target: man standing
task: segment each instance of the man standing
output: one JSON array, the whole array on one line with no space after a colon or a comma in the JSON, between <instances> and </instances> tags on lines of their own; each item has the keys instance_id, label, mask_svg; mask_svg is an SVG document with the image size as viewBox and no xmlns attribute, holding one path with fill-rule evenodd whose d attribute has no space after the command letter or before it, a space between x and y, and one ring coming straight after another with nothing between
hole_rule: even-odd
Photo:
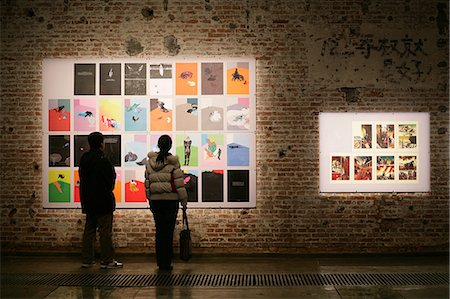
<instances>
[{"instance_id":1,"label":"man standing","mask_svg":"<svg viewBox=\"0 0 450 299\"><path fill-rule=\"evenodd\" d=\"M86 216L86 222L83 237L83 246L82 253L83 261L82 268L88 268L95 265L94 254L94 246L97 227L98 228L100 237L101 257L101 269L107 269L120 268L124 265L114 259L114 250L112 240L112 235L113 213L115 209L115 200L113 192L116 176L114 167L110 161L105 157L104 150L104 136L99 132L93 132L88 137L88 142L91 149L81 157L79 169L80 185L80 195L82 211Z\"/></svg>"}]
</instances>

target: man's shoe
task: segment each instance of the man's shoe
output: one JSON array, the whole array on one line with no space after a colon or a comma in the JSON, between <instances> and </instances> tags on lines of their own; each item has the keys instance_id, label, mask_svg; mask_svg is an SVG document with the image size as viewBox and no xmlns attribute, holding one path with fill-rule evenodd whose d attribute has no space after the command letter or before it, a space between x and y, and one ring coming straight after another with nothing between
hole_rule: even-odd
<instances>
[{"instance_id":1,"label":"man's shoe","mask_svg":"<svg viewBox=\"0 0 450 299\"><path fill-rule=\"evenodd\" d=\"M94 260L93 262L87 263L82 263L82 268L90 268L96 265L96 263Z\"/></svg>"},{"instance_id":2,"label":"man's shoe","mask_svg":"<svg viewBox=\"0 0 450 299\"><path fill-rule=\"evenodd\" d=\"M119 262L115 260L109 263L101 263L101 269L110 269L123 268L123 263Z\"/></svg>"}]
</instances>

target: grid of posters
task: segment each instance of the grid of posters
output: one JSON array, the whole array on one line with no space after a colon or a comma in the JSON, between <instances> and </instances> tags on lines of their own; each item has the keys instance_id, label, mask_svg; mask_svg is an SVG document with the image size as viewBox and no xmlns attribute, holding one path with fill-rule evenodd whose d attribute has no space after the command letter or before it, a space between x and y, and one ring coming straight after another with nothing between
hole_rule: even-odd
<instances>
[{"instance_id":1,"label":"grid of posters","mask_svg":"<svg viewBox=\"0 0 450 299\"><path fill-rule=\"evenodd\" d=\"M429 185L429 115L424 113L321 113L320 117L321 179L321 192L428 192Z\"/></svg>"},{"instance_id":2,"label":"grid of posters","mask_svg":"<svg viewBox=\"0 0 450 299\"><path fill-rule=\"evenodd\" d=\"M114 165L117 176L114 192L118 208L147 208L148 204L145 196L144 173L148 151L158 151L157 140L163 134L169 135L173 141L171 152L179 157L189 198L189 207L255 207L256 197L255 94L255 60L248 58L229 58L223 59L147 60L90 60L48 59L43 62L43 111L46 116L43 122L43 179L44 208L79 208L80 204L78 167L81 157L89 148L87 137L92 131L101 131L105 137L105 153Z\"/></svg>"}]
</instances>

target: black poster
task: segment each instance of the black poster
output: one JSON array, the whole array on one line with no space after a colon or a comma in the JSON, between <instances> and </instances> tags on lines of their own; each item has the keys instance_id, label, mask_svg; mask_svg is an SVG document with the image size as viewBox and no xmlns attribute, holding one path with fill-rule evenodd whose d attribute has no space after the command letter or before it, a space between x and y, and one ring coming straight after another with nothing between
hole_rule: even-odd
<instances>
[{"instance_id":1,"label":"black poster","mask_svg":"<svg viewBox=\"0 0 450 299\"><path fill-rule=\"evenodd\" d=\"M223 202L223 171L206 171L202 173L202 202Z\"/></svg>"},{"instance_id":2,"label":"black poster","mask_svg":"<svg viewBox=\"0 0 450 299\"><path fill-rule=\"evenodd\" d=\"M105 155L111 162L115 166L121 166L121 135L104 135L104 141L105 147L104 151ZM88 141L88 135L74 135L74 156L75 166L78 167L81 159L82 155L90 149Z\"/></svg>"},{"instance_id":3,"label":"black poster","mask_svg":"<svg viewBox=\"0 0 450 299\"><path fill-rule=\"evenodd\" d=\"M49 167L66 167L70 166L70 135L49 135Z\"/></svg>"},{"instance_id":4,"label":"black poster","mask_svg":"<svg viewBox=\"0 0 450 299\"><path fill-rule=\"evenodd\" d=\"M146 95L146 63L126 63L125 66L125 95Z\"/></svg>"},{"instance_id":5,"label":"black poster","mask_svg":"<svg viewBox=\"0 0 450 299\"><path fill-rule=\"evenodd\" d=\"M194 174L190 173L185 173L184 176L185 187L188 195L188 202L198 202L198 176Z\"/></svg>"},{"instance_id":6,"label":"black poster","mask_svg":"<svg viewBox=\"0 0 450 299\"><path fill-rule=\"evenodd\" d=\"M100 64L100 95L121 95L121 66L120 62L115 64Z\"/></svg>"},{"instance_id":7,"label":"black poster","mask_svg":"<svg viewBox=\"0 0 450 299\"><path fill-rule=\"evenodd\" d=\"M96 64L74 64L74 95L95 95L96 91L96 85L95 87L96 77Z\"/></svg>"},{"instance_id":8,"label":"black poster","mask_svg":"<svg viewBox=\"0 0 450 299\"><path fill-rule=\"evenodd\" d=\"M249 170L228 170L228 202L249 202Z\"/></svg>"}]
</instances>

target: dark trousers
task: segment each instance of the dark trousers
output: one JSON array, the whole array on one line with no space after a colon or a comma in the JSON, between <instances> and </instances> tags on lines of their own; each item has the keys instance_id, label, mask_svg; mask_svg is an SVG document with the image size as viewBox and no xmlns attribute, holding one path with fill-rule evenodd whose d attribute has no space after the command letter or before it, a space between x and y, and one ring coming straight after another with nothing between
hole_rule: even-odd
<instances>
[{"instance_id":1,"label":"dark trousers","mask_svg":"<svg viewBox=\"0 0 450 299\"><path fill-rule=\"evenodd\" d=\"M114 257L114 251L112 239L112 235L113 213L109 213L107 214L98 215L94 214L86 214L86 219L85 228L83 236L83 244L82 253L83 263L90 263L94 261L95 249L95 240L97 228L98 228L100 239L101 258L101 262L105 263L109 263L113 261Z\"/></svg>"},{"instance_id":2,"label":"dark trousers","mask_svg":"<svg viewBox=\"0 0 450 299\"><path fill-rule=\"evenodd\" d=\"M157 264L159 267L166 268L171 266L173 255L173 237L179 206L179 202L174 200L151 200L150 203L151 210L153 213L156 229L156 247L155 245L156 252Z\"/></svg>"}]
</instances>

